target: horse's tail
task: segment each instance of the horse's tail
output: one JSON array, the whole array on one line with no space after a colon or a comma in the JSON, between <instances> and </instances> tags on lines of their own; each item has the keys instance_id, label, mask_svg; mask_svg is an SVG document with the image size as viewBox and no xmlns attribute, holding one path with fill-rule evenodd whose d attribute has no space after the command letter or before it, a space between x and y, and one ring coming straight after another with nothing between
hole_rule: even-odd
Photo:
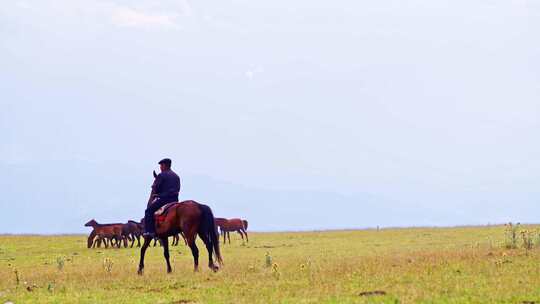
<instances>
[{"instance_id":1,"label":"horse's tail","mask_svg":"<svg viewBox=\"0 0 540 304\"><path fill-rule=\"evenodd\" d=\"M248 221L246 220L242 220L244 226L244 230L247 230L248 228Z\"/></svg>"},{"instance_id":2,"label":"horse's tail","mask_svg":"<svg viewBox=\"0 0 540 304\"><path fill-rule=\"evenodd\" d=\"M214 216L212 210L207 205L199 204L202 215L201 223L200 228L201 233L207 235L212 248L215 255L220 265L223 264L222 255L221 257L218 235L217 227L215 223Z\"/></svg>"}]
</instances>

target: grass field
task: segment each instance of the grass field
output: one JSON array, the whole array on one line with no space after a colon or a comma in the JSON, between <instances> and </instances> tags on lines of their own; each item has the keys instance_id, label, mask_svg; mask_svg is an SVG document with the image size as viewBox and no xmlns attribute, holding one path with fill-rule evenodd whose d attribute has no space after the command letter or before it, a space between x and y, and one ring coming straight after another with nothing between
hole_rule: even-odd
<instances>
[{"instance_id":1,"label":"grass field","mask_svg":"<svg viewBox=\"0 0 540 304\"><path fill-rule=\"evenodd\" d=\"M149 248L144 276L136 276L139 249L87 249L85 236L0 236L0 302L27 303L525 303L540 302L540 249L505 249L505 226L436 228L419 228L292 233L251 233L249 244L243 244L238 235L234 236L233 244L222 246L225 265L220 272L214 273L204 266L198 274L192 271L192 258L189 249L184 246L172 247L171 256L174 272L167 275L161 247ZM201 250L201 267L207 264L206 250ZM382 291L386 294L361 295L361 292Z\"/></svg>"}]
</instances>

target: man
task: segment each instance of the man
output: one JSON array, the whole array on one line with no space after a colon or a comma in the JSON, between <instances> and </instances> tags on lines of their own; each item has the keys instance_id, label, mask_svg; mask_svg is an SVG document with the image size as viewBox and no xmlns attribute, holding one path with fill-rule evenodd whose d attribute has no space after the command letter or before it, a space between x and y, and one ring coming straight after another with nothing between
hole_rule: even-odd
<instances>
[{"instance_id":1,"label":"man","mask_svg":"<svg viewBox=\"0 0 540 304\"><path fill-rule=\"evenodd\" d=\"M155 190L153 196L154 201L146 208L144 221L145 231L143 235L153 237L155 236L155 228L154 213L163 206L172 202L177 202L180 189L180 179L178 175L171 170L171 159L165 158L159 162L161 173L156 178L154 184Z\"/></svg>"}]
</instances>

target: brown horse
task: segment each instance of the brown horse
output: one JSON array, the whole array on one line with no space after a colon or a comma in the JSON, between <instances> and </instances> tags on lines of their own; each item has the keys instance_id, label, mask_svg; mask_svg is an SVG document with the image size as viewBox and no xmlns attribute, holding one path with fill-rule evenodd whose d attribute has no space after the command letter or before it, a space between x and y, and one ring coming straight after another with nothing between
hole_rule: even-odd
<instances>
[{"instance_id":1,"label":"brown horse","mask_svg":"<svg viewBox=\"0 0 540 304\"><path fill-rule=\"evenodd\" d=\"M124 224L122 230L122 234L124 238L124 244L126 248L127 246L127 241L131 241L131 243L130 247L132 248L134 245L135 240L137 240L137 247L141 247L140 241L140 237L142 234L143 229L142 224L132 220L129 220L128 223Z\"/></svg>"},{"instance_id":2,"label":"brown horse","mask_svg":"<svg viewBox=\"0 0 540 304\"><path fill-rule=\"evenodd\" d=\"M206 246L209 257L209 268L216 271L220 268L213 263L213 255L215 255L219 264L222 265L222 259L219 246L219 240L212 210L207 206L191 200L171 204L165 215L162 215L163 219L156 219L156 235L161 241L164 251L164 257L166 261L168 274L172 271L169 259L169 246L167 238L181 232L184 233L188 245L191 249L194 261L194 270L198 272L199 251L196 244L197 233ZM138 274L143 274L145 253L152 239L150 236L145 236L143 245L141 249L140 261L138 270ZM154 181L149 199L148 204L152 203L155 192L155 178L158 176L153 171Z\"/></svg>"},{"instance_id":3,"label":"brown horse","mask_svg":"<svg viewBox=\"0 0 540 304\"><path fill-rule=\"evenodd\" d=\"M218 218L215 219L216 224L220 229L223 235L223 239L224 245L226 241L225 237L227 236L230 244L230 231L235 232L234 231L238 232L241 236L243 241L245 235L247 243L248 241L248 235L246 231L248 226L248 221L237 218L232 219Z\"/></svg>"},{"instance_id":4,"label":"brown horse","mask_svg":"<svg viewBox=\"0 0 540 304\"><path fill-rule=\"evenodd\" d=\"M94 228L90 236L94 235L98 237L97 238L98 245L103 241L105 242L105 246L108 247L107 239L111 241L111 247L114 239L117 243L115 245L119 248L121 244L121 240L123 240L122 231L123 224L117 224L119 223L111 224L99 224L93 219L85 224L85 226ZM88 244L90 245L90 238L89 236Z\"/></svg>"}]
</instances>

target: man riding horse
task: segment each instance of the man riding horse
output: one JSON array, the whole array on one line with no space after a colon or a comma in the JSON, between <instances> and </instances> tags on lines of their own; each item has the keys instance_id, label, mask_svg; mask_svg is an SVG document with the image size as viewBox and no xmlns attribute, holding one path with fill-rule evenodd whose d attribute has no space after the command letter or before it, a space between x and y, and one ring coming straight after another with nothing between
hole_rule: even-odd
<instances>
[{"instance_id":1,"label":"man riding horse","mask_svg":"<svg viewBox=\"0 0 540 304\"><path fill-rule=\"evenodd\" d=\"M178 202L178 197L180 189L180 179L171 169L171 159L164 159L159 162L161 170L159 176L153 171L154 181L145 214L144 225L145 229L143 246L142 244L138 270L138 274L142 275L144 271L144 261L146 251L154 237L158 237L162 244L168 272L172 271L170 260L169 246L167 238L175 235L179 233L183 233L187 244L190 248L193 256L194 264L194 270L198 272L199 258L199 250L196 244L196 239L198 235L205 245L208 252L208 266L213 271L217 271L220 267L215 265L213 259L214 255L221 266L223 261L221 255L219 245L219 238L214 216L210 207L192 200L187 200L182 202ZM160 215L159 224L157 227L154 218L155 212L168 203L174 203L169 206L167 211Z\"/></svg>"},{"instance_id":2,"label":"man riding horse","mask_svg":"<svg viewBox=\"0 0 540 304\"><path fill-rule=\"evenodd\" d=\"M161 173L157 176L154 184L155 186L155 193L153 196L153 200L147 207L145 213L144 224L145 231L144 236L153 237L155 236L155 226L154 213L166 204L179 201L180 183L180 179L178 175L171 170L171 160L167 158L160 160L159 162Z\"/></svg>"}]
</instances>

